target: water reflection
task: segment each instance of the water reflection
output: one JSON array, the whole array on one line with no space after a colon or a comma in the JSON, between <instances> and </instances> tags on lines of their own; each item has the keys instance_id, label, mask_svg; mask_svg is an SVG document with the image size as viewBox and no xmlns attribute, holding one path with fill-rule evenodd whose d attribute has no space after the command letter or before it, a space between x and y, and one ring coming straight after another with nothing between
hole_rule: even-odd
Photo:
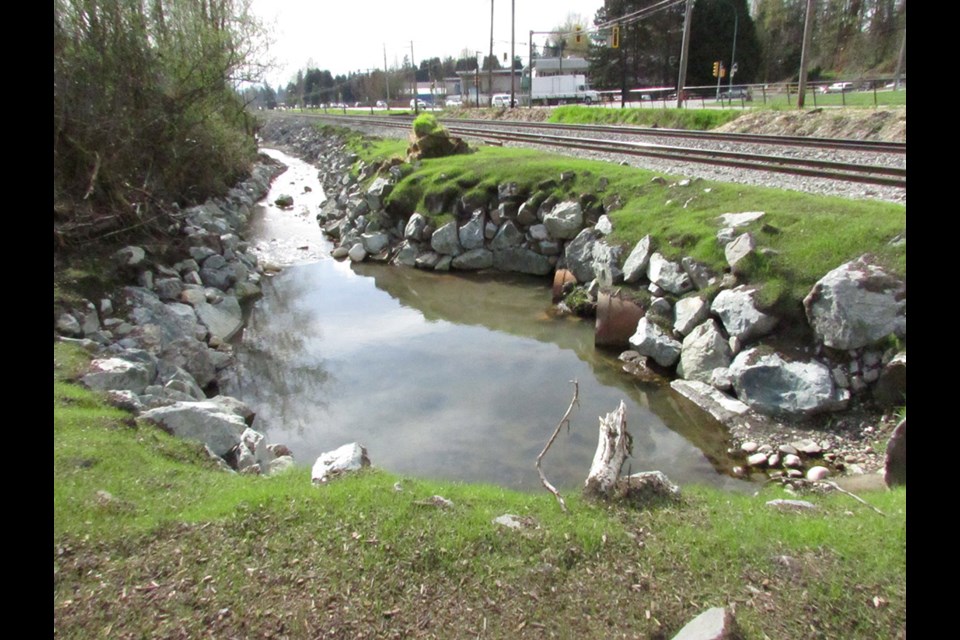
<instances>
[{"instance_id":1,"label":"water reflection","mask_svg":"<svg viewBox=\"0 0 960 640\"><path fill-rule=\"evenodd\" d=\"M643 384L621 374L614 355L594 349L591 325L549 313L549 284L539 278L466 276L378 265L339 263L325 256L317 261L293 265L265 283L263 298L253 310L238 351L239 366L224 391L242 398L259 413L255 427L267 433L269 440L289 444L299 461L309 464L322 452L356 439L367 447L375 465L398 473L455 480L487 482L524 490L540 487L533 462L569 403L574 378L580 382L581 407L574 412L570 432L560 436L543 463L545 473L557 486L568 489L581 485L597 445L598 417L626 401L629 428L634 438L633 471L660 469L677 482L743 488L749 485L717 473L732 466L725 453L725 434L718 424L707 421L668 389Z\"/></svg>"}]
</instances>

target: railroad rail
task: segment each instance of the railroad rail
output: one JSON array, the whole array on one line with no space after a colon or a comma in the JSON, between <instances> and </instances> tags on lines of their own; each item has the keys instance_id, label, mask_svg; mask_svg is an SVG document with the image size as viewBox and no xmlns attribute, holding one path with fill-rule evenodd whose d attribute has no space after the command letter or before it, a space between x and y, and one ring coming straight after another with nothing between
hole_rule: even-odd
<instances>
[{"instance_id":1,"label":"railroad rail","mask_svg":"<svg viewBox=\"0 0 960 640\"><path fill-rule=\"evenodd\" d=\"M709 164L754 171L763 171L842 181L906 188L906 168L879 165L715 149L708 149L604 138L586 137L586 134L614 133L619 136L663 136L729 143L778 145L782 147L800 147L830 150L866 151L889 154L906 154L906 144L896 143L750 134L717 133L613 126L562 125L513 121L463 120L444 120L444 126L453 135L504 144L509 142L663 159L673 161ZM409 129L411 118L392 116L387 118L310 114L318 118L357 125ZM545 134L543 130L567 131L567 135Z\"/></svg>"}]
</instances>

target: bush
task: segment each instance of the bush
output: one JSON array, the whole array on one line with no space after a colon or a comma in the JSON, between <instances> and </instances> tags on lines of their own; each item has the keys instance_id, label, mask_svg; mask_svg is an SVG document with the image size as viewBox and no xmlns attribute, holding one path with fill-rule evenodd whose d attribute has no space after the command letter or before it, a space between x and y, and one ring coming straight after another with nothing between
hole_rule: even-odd
<instances>
[{"instance_id":1,"label":"bush","mask_svg":"<svg viewBox=\"0 0 960 640\"><path fill-rule=\"evenodd\" d=\"M413 128L415 135L419 138L432 134L441 132L443 130L436 118L433 114L423 113L416 118L413 123Z\"/></svg>"}]
</instances>

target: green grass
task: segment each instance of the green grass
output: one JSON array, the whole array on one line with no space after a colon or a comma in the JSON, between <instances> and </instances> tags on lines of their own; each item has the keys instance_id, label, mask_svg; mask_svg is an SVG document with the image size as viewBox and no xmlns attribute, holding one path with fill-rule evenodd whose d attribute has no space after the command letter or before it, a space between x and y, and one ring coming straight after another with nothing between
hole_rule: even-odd
<instances>
[{"instance_id":1,"label":"green grass","mask_svg":"<svg viewBox=\"0 0 960 640\"><path fill-rule=\"evenodd\" d=\"M566 496L571 511L565 515L547 492L525 494L490 486L425 481L372 470L314 487L304 466L274 477L241 476L216 470L196 444L180 441L101 403L97 395L67 383L85 357L73 347L54 345L54 624L57 637L197 636L380 637L543 637L670 637L705 607L734 604L747 637L901 637L906 631L906 491L865 493L864 498L887 514L883 517L843 495L807 496L818 508L810 513L778 513L764 504L783 493L770 487L757 497L688 486L681 503L638 511ZM534 519L537 527L518 532L499 529L490 520L506 512ZM420 505L436 493L455 502L452 510Z\"/></svg>"},{"instance_id":2,"label":"green grass","mask_svg":"<svg viewBox=\"0 0 960 640\"><path fill-rule=\"evenodd\" d=\"M809 108L829 106L841 106L865 108L899 106L906 106L906 88L898 91L887 90L877 91L875 95L873 91L851 92L843 94L836 93L828 94L817 93L815 97L812 91L808 93L805 102L805 108ZM791 93L788 98L786 93L768 94L765 102L761 92L754 92L754 100L747 105L756 108L796 108L797 102L797 93Z\"/></svg>"},{"instance_id":3,"label":"green grass","mask_svg":"<svg viewBox=\"0 0 960 640\"><path fill-rule=\"evenodd\" d=\"M654 127L699 130L709 130L727 123L743 114L739 109L678 109L674 108L654 109L633 108L623 109L609 109L571 105L554 108L548 121L553 123L576 124L627 124Z\"/></svg>"}]
</instances>

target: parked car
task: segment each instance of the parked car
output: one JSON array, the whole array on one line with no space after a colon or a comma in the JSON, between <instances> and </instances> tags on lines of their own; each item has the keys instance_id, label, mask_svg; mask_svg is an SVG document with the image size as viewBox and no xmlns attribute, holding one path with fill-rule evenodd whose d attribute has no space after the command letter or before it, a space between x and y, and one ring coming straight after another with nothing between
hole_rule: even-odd
<instances>
[{"instance_id":1,"label":"parked car","mask_svg":"<svg viewBox=\"0 0 960 640\"><path fill-rule=\"evenodd\" d=\"M842 93L849 92L854 90L854 84L851 82L836 82L821 89L822 93L828 94L831 93Z\"/></svg>"},{"instance_id":2,"label":"parked car","mask_svg":"<svg viewBox=\"0 0 960 640\"><path fill-rule=\"evenodd\" d=\"M509 107L511 102L510 98L510 94L502 93L500 94L494 94L492 97L492 103L494 107L499 107L504 108ZM516 101L514 100L513 106L516 106Z\"/></svg>"},{"instance_id":3,"label":"parked car","mask_svg":"<svg viewBox=\"0 0 960 640\"><path fill-rule=\"evenodd\" d=\"M463 105L463 102L461 96L448 96L445 100L445 106L450 107L459 107Z\"/></svg>"},{"instance_id":4,"label":"parked car","mask_svg":"<svg viewBox=\"0 0 960 640\"><path fill-rule=\"evenodd\" d=\"M422 100L418 99L411 99L410 104L410 108L413 109L415 108L424 109L428 108L426 103Z\"/></svg>"},{"instance_id":5,"label":"parked car","mask_svg":"<svg viewBox=\"0 0 960 640\"><path fill-rule=\"evenodd\" d=\"M752 93L748 88L742 87L734 87L734 88L723 91L718 95L721 100L733 100L752 101Z\"/></svg>"},{"instance_id":6,"label":"parked car","mask_svg":"<svg viewBox=\"0 0 960 640\"><path fill-rule=\"evenodd\" d=\"M376 103L376 107L379 108L387 108L387 106L388 106L386 102L382 100L378 100Z\"/></svg>"}]
</instances>

